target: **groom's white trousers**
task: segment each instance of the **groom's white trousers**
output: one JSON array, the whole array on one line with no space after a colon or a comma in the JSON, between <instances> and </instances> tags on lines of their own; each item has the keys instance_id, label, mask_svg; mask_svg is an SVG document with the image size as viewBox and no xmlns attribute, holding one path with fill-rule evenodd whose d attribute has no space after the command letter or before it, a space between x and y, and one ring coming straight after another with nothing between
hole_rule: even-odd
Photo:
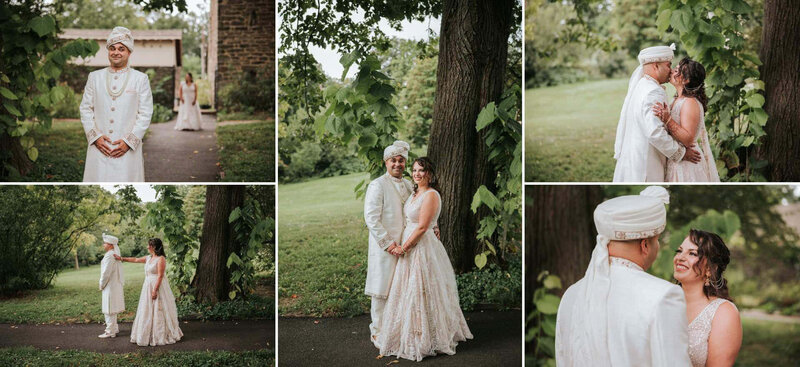
<instances>
[{"instance_id":1,"label":"groom's white trousers","mask_svg":"<svg viewBox=\"0 0 800 367\"><path fill-rule=\"evenodd\" d=\"M119 333L119 329L117 321L117 314L104 314L105 318L106 327L105 332L108 334L115 334Z\"/></svg>"},{"instance_id":2,"label":"groom's white trousers","mask_svg":"<svg viewBox=\"0 0 800 367\"><path fill-rule=\"evenodd\" d=\"M370 309L371 321L370 328L371 336L376 337L379 333L380 329L381 321L386 303L387 299L372 296L371 299L371 311Z\"/></svg>"}]
</instances>

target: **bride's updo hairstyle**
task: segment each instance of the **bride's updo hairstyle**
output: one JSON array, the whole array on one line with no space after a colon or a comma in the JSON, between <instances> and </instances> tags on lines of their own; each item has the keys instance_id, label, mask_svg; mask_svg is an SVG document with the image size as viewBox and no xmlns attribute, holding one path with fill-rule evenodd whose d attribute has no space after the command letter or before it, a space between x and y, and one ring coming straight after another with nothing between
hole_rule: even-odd
<instances>
[{"instance_id":1,"label":"bride's updo hairstyle","mask_svg":"<svg viewBox=\"0 0 800 367\"><path fill-rule=\"evenodd\" d=\"M706 297L717 297L732 301L729 295L728 284L727 280L723 277L723 273L730 261L730 251L720 237L716 234L695 229L691 229L689 233L689 240L698 247L698 260L693 267L694 272L700 276L703 280L703 291ZM706 276L707 270L710 275L706 280Z\"/></svg>"},{"instance_id":2,"label":"bride's updo hairstyle","mask_svg":"<svg viewBox=\"0 0 800 367\"><path fill-rule=\"evenodd\" d=\"M686 83L683 87L683 96L692 97L696 98L701 103L704 113L707 109L708 97L706 96L704 83L706 75L706 72L703 65L685 56L679 63L678 70L681 76Z\"/></svg>"},{"instance_id":3,"label":"bride's updo hairstyle","mask_svg":"<svg viewBox=\"0 0 800 367\"><path fill-rule=\"evenodd\" d=\"M157 238L153 238L149 239L148 244L153 247L155 255L158 256L165 256L164 247L161 239Z\"/></svg>"},{"instance_id":4,"label":"bride's updo hairstyle","mask_svg":"<svg viewBox=\"0 0 800 367\"><path fill-rule=\"evenodd\" d=\"M413 173L413 168L414 164L419 164L422 168L429 180L429 187L439 191L439 185L438 178L436 174L435 167L434 163L427 157L420 157L415 159L411 166ZM414 193L417 194L418 185L414 182Z\"/></svg>"}]
</instances>

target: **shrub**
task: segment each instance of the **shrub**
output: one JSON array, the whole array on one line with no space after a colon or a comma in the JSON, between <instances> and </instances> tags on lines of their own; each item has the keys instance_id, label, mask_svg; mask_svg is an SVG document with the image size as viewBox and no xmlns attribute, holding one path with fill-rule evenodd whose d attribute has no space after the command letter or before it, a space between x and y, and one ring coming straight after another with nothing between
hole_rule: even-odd
<instances>
[{"instance_id":1,"label":"shrub","mask_svg":"<svg viewBox=\"0 0 800 367\"><path fill-rule=\"evenodd\" d=\"M491 264L481 269L476 269L470 272L458 275L457 280L459 292L460 304L464 311L471 311L479 304L491 304L498 305L501 309L520 308L520 295L522 291L521 274L522 265L520 256L512 256L508 263L507 269L502 269L496 264Z\"/></svg>"},{"instance_id":2,"label":"shrub","mask_svg":"<svg viewBox=\"0 0 800 367\"><path fill-rule=\"evenodd\" d=\"M55 118L80 118L80 114L79 107L82 97L75 92L65 83L61 83L62 87L66 90L65 97L53 105L53 111L52 116Z\"/></svg>"},{"instance_id":3,"label":"shrub","mask_svg":"<svg viewBox=\"0 0 800 367\"><path fill-rule=\"evenodd\" d=\"M173 110L160 104L155 103L153 107L153 114L151 120L152 123L159 123L169 121L173 118Z\"/></svg>"},{"instance_id":4,"label":"shrub","mask_svg":"<svg viewBox=\"0 0 800 367\"><path fill-rule=\"evenodd\" d=\"M251 113L258 111L272 111L274 108L274 88L275 90L274 76L266 69L255 71L249 71L240 73L234 81L228 83L221 88L218 93L218 103L224 112L243 111Z\"/></svg>"}]
</instances>

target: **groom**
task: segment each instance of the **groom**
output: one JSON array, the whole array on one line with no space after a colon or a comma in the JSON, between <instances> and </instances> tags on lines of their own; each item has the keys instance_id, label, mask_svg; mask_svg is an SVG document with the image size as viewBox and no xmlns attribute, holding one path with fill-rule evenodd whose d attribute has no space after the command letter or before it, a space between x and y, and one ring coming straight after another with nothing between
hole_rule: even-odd
<instances>
[{"instance_id":1,"label":"groom","mask_svg":"<svg viewBox=\"0 0 800 367\"><path fill-rule=\"evenodd\" d=\"M691 366L688 351L688 326L684 294L680 287L644 272L655 262L659 248L658 238L666 224L665 204L669 203L669 195L663 187L650 186L637 195L619 197L602 202L594 211L594 220L598 232L597 241L585 276L567 289L559 305L556 327L556 362L559 367L600 366Z\"/></svg>"},{"instance_id":2,"label":"groom","mask_svg":"<svg viewBox=\"0 0 800 367\"><path fill-rule=\"evenodd\" d=\"M118 244L118 238L114 236L103 234L103 247L106 252L101 262L101 274L99 282L99 288L102 293L102 311L105 317L106 328L104 333L98 336L100 338L114 338L119 332L119 328L117 322L117 314L125 310L123 291L123 275L121 263L115 260L114 255L121 256Z\"/></svg>"},{"instance_id":3,"label":"groom","mask_svg":"<svg viewBox=\"0 0 800 367\"><path fill-rule=\"evenodd\" d=\"M80 106L81 121L88 143L83 182L140 182L144 181L144 168L141 144L146 131L149 126L153 112L152 94L147 75L129 67L129 58L134 49L134 40L130 30L123 27L115 27L109 35L106 44L110 67L90 72Z\"/></svg>"},{"instance_id":4,"label":"groom","mask_svg":"<svg viewBox=\"0 0 800 367\"><path fill-rule=\"evenodd\" d=\"M409 181L403 178L410 148L408 143L401 141L396 141L391 145L385 148L383 158L386 169L386 174L373 180L368 186L365 197L364 215L369 234L368 265L365 294L371 296L371 319L370 330L372 341L376 343L382 316L397 261L397 256L390 254L392 250L402 245L402 235L404 228L404 218L403 207L406 200L413 192L413 186Z\"/></svg>"},{"instance_id":5,"label":"groom","mask_svg":"<svg viewBox=\"0 0 800 367\"><path fill-rule=\"evenodd\" d=\"M640 64L635 70L629 82L628 92L623 104L616 134L614 158L617 160L613 178L613 182L664 182L667 159L676 162L684 160L696 163L700 161L700 153L690 147L683 147L669 134L652 108L659 104L666 104L667 100L665 89L660 85L670 80L671 62L674 56L674 43L670 46L658 46L646 48L639 53L638 60Z\"/></svg>"}]
</instances>

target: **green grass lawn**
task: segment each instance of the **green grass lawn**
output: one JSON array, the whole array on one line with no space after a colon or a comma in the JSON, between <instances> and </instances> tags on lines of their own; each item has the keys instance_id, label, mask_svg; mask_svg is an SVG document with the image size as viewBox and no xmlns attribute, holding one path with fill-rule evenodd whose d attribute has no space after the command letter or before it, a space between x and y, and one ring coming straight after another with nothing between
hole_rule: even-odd
<instances>
[{"instance_id":1,"label":"green grass lawn","mask_svg":"<svg viewBox=\"0 0 800 367\"><path fill-rule=\"evenodd\" d=\"M275 125L274 120L267 120L262 122L224 126L218 126L216 131L221 167L224 172L222 181L243 182L275 182Z\"/></svg>"},{"instance_id":2,"label":"green grass lawn","mask_svg":"<svg viewBox=\"0 0 800 367\"><path fill-rule=\"evenodd\" d=\"M107 354L74 350L58 351L40 350L29 347L22 347L18 348L0 348L0 365L9 367L18 366L104 366L112 367L123 366L250 366L274 366L274 350L265 350L236 352L224 351L174 351L142 352L118 354Z\"/></svg>"},{"instance_id":3,"label":"green grass lawn","mask_svg":"<svg viewBox=\"0 0 800 367\"><path fill-rule=\"evenodd\" d=\"M301 183L281 185L279 189L279 314L284 315L351 316L369 311L369 297L363 294L367 266L368 234L363 218L363 201L355 198L353 188L363 179L367 178L367 174L353 174L344 176L320 179Z\"/></svg>"},{"instance_id":4,"label":"green grass lawn","mask_svg":"<svg viewBox=\"0 0 800 367\"><path fill-rule=\"evenodd\" d=\"M543 182L612 181L615 164L613 157L616 132L621 107L627 92L628 79L612 79L525 90L525 181ZM667 96L674 95L674 89L668 85Z\"/></svg>"},{"instance_id":5,"label":"green grass lawn","mask_svg":"<svg viewBox=\"0 0 800 367\"><path fill-rule=\"evenodd\" d=\"M735 366L797 366L800 359L800 324L796 323L792 324L788 323L756 320L746 318L742 320L743 326L743 342Z\"/></svg>"},{"instance_id":6,"label":"green grass lawn","mask_svg":"<svg viewBox=\"0 0 800 367\"><path fill-rule=\"evenodd\" d=\"M94 265L75 270L67 270L58 275L50 288L42 290L34 290L20 298L7 299L0 301L0 322L9 323L54 323L58 322L79 323L104 322L104 317L101 310L101 293L98 288L98 284L100 273L100 265ZM133 321L144 278L143 264L122 263L125 281L124 290L126 311L119 315L119 322Z\"/></svg>"},{"instance_id":7,"label":"green grass lawn","mask_svg":"<svg viewBox=\"0 0 800 367\"><path fill-rule=\"evenodd\" d=\"M30 135L35 139L35 145L39 152L39 156L34 165L34 169L26 176L21 178L22 181L43 182L81 182L83 178L84 161L86 156L87 143L82 125L79 121L67 121L63 122L55 121L50 129L38 129Z\"/></svg>"}]
</instances>

